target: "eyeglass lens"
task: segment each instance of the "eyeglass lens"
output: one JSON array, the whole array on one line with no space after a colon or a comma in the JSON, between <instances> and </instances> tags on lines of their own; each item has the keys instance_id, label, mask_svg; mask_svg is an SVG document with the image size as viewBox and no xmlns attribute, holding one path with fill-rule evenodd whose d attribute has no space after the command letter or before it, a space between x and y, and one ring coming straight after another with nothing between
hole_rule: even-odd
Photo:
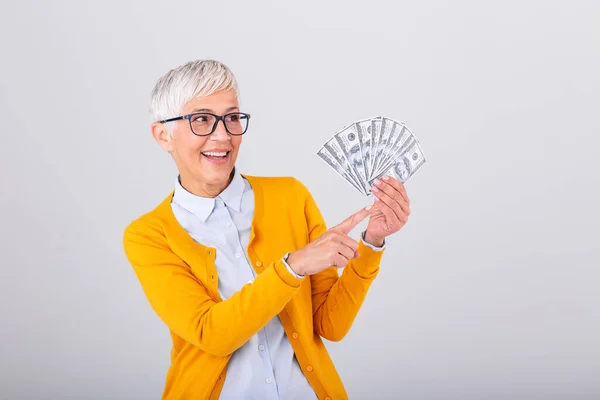
<instances>
[{"instance_id":1,"label":"eyeglass lens","mask_svg":"<svg viewBox=\"0 0 600 400\"><path fill-rule=\"evenodd\" d=\"M193 132L199 135L206 135L211 133L215 125L216 117L212 115L199 113L194 115L190 118L190 122ZM245 132L248 124L248 118L246 115L239 113L232 113L225 116L224 120L227 131L231 134L239 135Z\"/></svg>"}]
</instances>

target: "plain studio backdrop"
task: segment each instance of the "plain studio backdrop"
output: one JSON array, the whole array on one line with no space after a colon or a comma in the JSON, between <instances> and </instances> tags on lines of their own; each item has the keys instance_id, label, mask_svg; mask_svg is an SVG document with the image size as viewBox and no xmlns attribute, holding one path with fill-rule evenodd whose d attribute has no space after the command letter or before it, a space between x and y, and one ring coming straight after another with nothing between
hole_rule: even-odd
<instances>
[{"instance_id":1,"label":"plain studio backdrop","mask_svg":"<svg viewBox=\"0 0 600 400\"><path fill-rule=\"evenodd\" d=\"M243 110L252 114L250 129L243 141L238 166L246 174L296 176L310 189L330 226L371 202L348 185L315 155L319 147L347 122L382 114L405 122L421 141L428 163L406 184L413 211L407 226L389 239L381 270L350 333L341 343L326 343L352 399L600 399L599 185L600 15L597 1L409 2L205 2L135 1L71 2L3 2L1 13L0 113L3 133L1 156L2 265L0 275L0 399L160 399L171 351L168 331L149 306L122 249L122 232L130 221L156 206L172 190L177 171L170 157L151 139L147 101L155 81L170 69L192 59L215 58L229 65L240 82Z\"/></svg>"}]
</instances>

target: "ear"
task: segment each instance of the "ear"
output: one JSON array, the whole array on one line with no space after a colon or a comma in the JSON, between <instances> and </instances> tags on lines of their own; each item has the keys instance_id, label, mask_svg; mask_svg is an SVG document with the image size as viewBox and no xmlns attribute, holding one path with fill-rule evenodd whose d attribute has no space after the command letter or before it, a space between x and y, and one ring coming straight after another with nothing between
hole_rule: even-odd
<instances>
[{"instance_id":1,"label":"ear","mask_svg":"<svg viewBox=\"0 0 600 400\"><path fill-rule=\"evenodd\" d=\"M170 136L166 126L164 123L156 122L152 124L151 129L152 135L157 142L164 150L168 152L172 152L173 148L173 138Z\"/></svg>"}]
</instances>

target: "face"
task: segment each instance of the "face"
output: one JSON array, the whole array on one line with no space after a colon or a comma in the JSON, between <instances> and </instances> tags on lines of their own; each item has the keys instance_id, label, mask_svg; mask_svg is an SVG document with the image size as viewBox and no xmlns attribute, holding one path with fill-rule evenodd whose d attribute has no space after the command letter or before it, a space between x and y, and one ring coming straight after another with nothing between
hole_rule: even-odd
<instances>
[{"instance_id":1,"label":"face","mask_svg":"<svg viewBox=\"0 0 600 400\"><path fill-rule=\"evenodd\" d=\"M187 190L197 195L205 197L215 197L226 188L230 181L231 173L234 167L242 140L242 136L232 136L226 131L223 121L219 121L216 130L209 136L198 136L191 132L189 121L185 119L177 121L171 138L167 132L165 124L155 123L152 127L153 136L161 146L172 155L179 171L182 186ZM234 91L221 91L206 97L196 99L189 102L183 108L182 115L198 112L208 112L218 115L222 115L229 112L240 111L237 99Z\"/></svg>"}]
</instances>

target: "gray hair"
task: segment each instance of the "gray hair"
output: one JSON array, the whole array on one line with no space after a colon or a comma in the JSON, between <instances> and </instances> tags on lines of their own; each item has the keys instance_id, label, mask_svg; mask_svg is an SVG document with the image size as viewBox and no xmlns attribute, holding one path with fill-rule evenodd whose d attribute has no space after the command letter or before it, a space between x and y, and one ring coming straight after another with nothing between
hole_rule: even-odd
<instances>
[{"instance_id":1,"label":"gray hair","mask_svg":"<svg viewBox=\"0 0 600 400\"><path fill-rule=\"evenodd\" d=\"M152 91L150 102L150 111L152 122L176 117L180 115L185 104L194 99L210 95L216 92L224 90L233 90L239 100L239 90L235 76L227 66L217 60L195 60L173 69L159 79ZM171 134L173 128L172 123L168 123L167 129Z\"/></svg>"}]
</instances>

